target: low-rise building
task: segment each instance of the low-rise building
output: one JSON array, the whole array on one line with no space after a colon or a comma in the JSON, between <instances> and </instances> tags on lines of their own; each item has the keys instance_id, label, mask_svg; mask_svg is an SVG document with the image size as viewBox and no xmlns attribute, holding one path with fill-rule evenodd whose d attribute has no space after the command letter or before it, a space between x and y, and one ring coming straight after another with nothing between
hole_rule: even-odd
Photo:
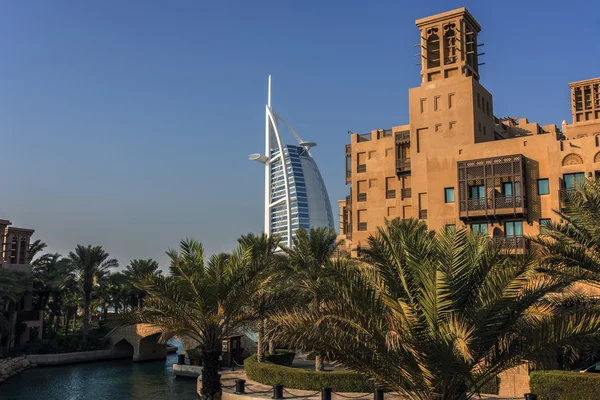
<instances>
[{"instance_id":1,"label":"low-rise building","mask_svg":"<svg viewBox=\"0 0 600 400\"><path fill-rule=\"evenodd\" d=\"M427 222L430 229L438 230L450 225L459 226L466 225L497 240L509 252L524 252L528 250L527 235L536 235L548 222L558 220L553 210L559 209L562 196L584 178L600 176L600 78L570 83L573 123L563 122L560 128L555 125L540 125L525 118L499 118L494 115L492 94L480 83L479 40L480 25L464 7L415 21L420 35L421 70L422 84L409 90L409 123L386 129L378 129L364 134L352 133L350 144L346 145L346 183L350 185L350 194L339 202L341 235L355 256L367 245L367 240L386 219L401 218L416 218Z\"/></svg>"}]
</instances>

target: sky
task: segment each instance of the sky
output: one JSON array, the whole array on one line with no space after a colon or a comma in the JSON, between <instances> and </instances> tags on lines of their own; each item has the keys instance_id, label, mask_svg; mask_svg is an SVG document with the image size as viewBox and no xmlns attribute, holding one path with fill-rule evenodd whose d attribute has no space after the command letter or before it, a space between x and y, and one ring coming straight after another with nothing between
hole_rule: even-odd
<instances>
[{"instance_id":1,"label":"sky","mask_svg":"<svg viewBox=\"0 0 600 400\"><path fill-rule=\"evenodd\" d=\"M263 231L264 174L260 164L247 160L247 154L264 151L264 111L269 73L273 76L273 105L304 139L319 143L312 152L327 185L337 224L337 199L345 199L344 145L349 142L348 131L361 133L408 123L408 89L421 83L414 44L420 40L414 20L465 5L482 26L481 83L493 94L495 115L525 117L543 124L571 121L568 82L599 76L600 66L600 2L577 0L567 1L418 1L238 0L206 1L200 0L0 1L0 219L11 219L13 225L35 229L34 238L47 242L49 251L66 254L78 244L101 245L125 267L132 258L154 258L167 269L166 250L188 236L202 241L208 254L232 250L240 234Z\"/></svg>"}]
</instances>

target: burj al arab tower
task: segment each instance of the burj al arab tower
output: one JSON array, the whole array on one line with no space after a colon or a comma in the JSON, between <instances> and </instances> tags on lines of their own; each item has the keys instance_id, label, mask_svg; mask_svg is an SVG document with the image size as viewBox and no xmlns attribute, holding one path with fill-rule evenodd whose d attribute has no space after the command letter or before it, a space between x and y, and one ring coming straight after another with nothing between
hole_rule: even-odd
<instances>
[{"instance_id":1,"label":"burj al arab tower","mask_svg":"<svg viewBox=\"0 0 600 400\"><path fill-rule=\"evenodd\" d=\"M271 102L271 76L269 76L268 91L268 99L266 107L265 134L265 154L254 153L250 155L249 159L264 164L265 170L264 231L269 235L276 234L282 236L282 245L293 247L292 238L296 230L300 228L307 229L321 227L327 227L334 229L333 215L329 198L325 185L317 165L311 154L310 149L316 146L316 142L304 141L287 121L273 109ZM284 144L280 127L280 121L295 140L298 144Z\"/></svg>"}]
</instances>

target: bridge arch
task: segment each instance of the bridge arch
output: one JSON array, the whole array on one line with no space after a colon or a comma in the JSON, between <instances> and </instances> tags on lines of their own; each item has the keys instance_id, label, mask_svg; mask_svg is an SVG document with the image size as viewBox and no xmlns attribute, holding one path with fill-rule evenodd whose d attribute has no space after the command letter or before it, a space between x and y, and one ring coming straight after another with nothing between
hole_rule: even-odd
<instances>
[{"instance_id":1,"label":"bridge arch","mask_svg":"<svg viewBox=\"0 0 600 400\"><path fill-rule=\"evenodd\" d=\"M112 352L113 358L133 358L134 352L134 346L126 339L122 339L116 343L112 347Z\"/></svg>"}]
</instances>

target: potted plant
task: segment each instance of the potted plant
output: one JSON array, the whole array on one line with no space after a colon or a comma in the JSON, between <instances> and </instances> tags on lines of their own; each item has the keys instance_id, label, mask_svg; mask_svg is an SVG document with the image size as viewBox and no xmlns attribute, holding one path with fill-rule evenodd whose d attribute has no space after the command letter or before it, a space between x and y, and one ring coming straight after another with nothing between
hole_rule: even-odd
<instances>
[{"instance_id":1,"label":"potted plant","mask_svg":"<svg viewBox=\"0 0 600 400\"><path fill-rule=\"evenodd\" d=\"M201 353L200 349L197 348L187 349L187 356L190 360L190 365L196 366L200 366L201 364Z\"/></svg>"}]
</instances>

